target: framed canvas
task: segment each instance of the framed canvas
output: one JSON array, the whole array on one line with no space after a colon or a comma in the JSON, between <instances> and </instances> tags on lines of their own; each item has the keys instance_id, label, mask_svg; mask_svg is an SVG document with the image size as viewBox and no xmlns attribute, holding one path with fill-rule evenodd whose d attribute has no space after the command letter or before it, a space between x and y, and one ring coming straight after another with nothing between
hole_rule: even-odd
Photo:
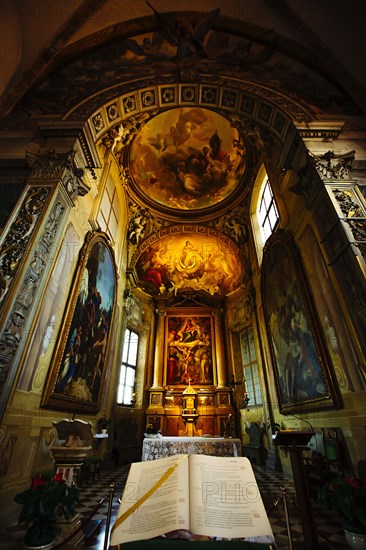
<instances>
[{"instance_id":1,"label":"framed canvas","mask_svg":"<svg viewBox=\"0 0 366 550\"><path fill-rule=\"evenodd\" d=\"M166 382L168 385L207 384L213 384L212 337L212 319L210 315L168 315L166 327Z\"/></svg>"},{"instance_id":2,"label":"framed canvas","mask_svg":"<svg viewBox=\"0 0 366 550\"><path fill-rule=\"evenodd\" d=\"M101 391L106 372L111 330L114 315L116 292L116 271L114 254L104 233L89 232L79 255L78 265L71 288L61 329L58 336L41 403L43 407L82 413L95 413L100 409Z\"/></svg>"},{"instance_id":3,"label":"framed canvas","mask_svg":"<svg viewBox=\"0 0 366 550\"><path fill-rule=\"evenodd\" d=\"M263 257L262 274L262 298L275 378L280 410L282 414L302 412L324 408L340 408L340 396L334 372L332 368L319 321L301 263L301 259L291 236L286 232L280 232L272 235L265 245Z\"/></svg>"}]
</instances>

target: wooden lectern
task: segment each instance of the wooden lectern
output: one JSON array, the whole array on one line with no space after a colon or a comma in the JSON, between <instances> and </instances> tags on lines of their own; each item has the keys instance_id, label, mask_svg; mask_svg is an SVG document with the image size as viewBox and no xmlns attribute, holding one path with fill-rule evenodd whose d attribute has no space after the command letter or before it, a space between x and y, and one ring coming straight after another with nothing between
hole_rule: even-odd
<instances>
[{"instance_id":1,"label":"wooden lectern","mask_svg":"<svg viewBox=\"0 0 366 550\"><path fill-rule=\"evenodd\" d=\"M307 445L314 434L310 431L281 430L273 437L275 445L281 448L290 455L293 476L304 539L304 543L309 550L313 550L325 548L319 541L310 501L310 494L306 471L304 465L302 453L305 449L308 449Z\"/></svg>"}]
</instances>

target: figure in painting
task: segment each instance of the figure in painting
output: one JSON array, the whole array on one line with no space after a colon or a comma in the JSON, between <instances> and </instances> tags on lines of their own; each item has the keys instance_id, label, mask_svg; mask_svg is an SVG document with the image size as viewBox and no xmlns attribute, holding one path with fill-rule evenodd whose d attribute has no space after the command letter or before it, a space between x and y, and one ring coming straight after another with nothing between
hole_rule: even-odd
<instances>
[{"instance_id":1,"label":"figure in painting","mask_svg":"<svg viewBox=\"0 0 366 550\"><path fill-rule=\"evenodd\" d=\"M210 322L209 318L192 317L188 318L181 318L171 317L168 323L167 346L168 350L167 373L167 384L187 384L189 380L193 383L212 383L211 341L210 334Z\"/></svg>"},{"instance_id":2,"label":"figure in painting","mask_svg":"<svg viewBox=\"0 0 366 550\"><path fill-rule=\"evenodd\" d=\"M190 288L197 288L213 294L223 292L227 293L236 289L241 277L241 268L236 254L224 246L213 241L209 244L201 238L194 237L189 240L174 236L165 239L163 245L151 244L142 254L137 263L137 271L140 280L156 288L156 293L170 292L174 289L175 294L179 289Z\"/></svg>"},{"instance_id":3,"label":"figure in painting","mask_svg":"<svg viewBox=\"0 0 366 550\"><path fill-rule=\"evenodd\" d=\"M112 298L114 287L104 283L110 280L112 269L111 258L101 251L101 243L97 243L90 253L87 263L80 278L80 287L65 349L65 353L62 359L55 385L55 392L79 399L83 401L96 401L103 373L113 302Z\"/></svg>"},{"instance_id":4,"label":"figure in painting","mask_svg":"<svg viewBox=\"0 0 366 550\"><path fill-rule=\"evenodd\" d=\"M291 292L279 292L281 305L272 312L269 319L273 340L274 350L278 364L282 397L284 404L318 397L326 394L326 389L318 361L313 338L306 319L300 297L298 293L297 285L294 285Z\"/></svg>"},{"instance_id":5,"label":"figure in painting","mask_svg":"<svg viewBox=\"0 0 366 550\"><path fill-rule=\"evenodd\" d=\"M130 154L130 164L131 174L138 186L154 200L167 206L180 209L203 208L221 201L239 185L245 170L243 155L233 144L238 137L238 133L227 120L205 109L187 107L160 114L146 124L132 144Z\"/></svg>"}]
</instances>

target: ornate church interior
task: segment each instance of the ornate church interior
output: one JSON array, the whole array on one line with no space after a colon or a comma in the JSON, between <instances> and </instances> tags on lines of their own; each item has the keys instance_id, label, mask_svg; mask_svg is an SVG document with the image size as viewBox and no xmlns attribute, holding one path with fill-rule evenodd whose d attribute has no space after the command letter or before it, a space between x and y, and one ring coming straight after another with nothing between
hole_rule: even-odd
<instances>
[{"instance_id":1,"label":"ornate church interior","mask_svg":"<svg viewBox=\"0 0 366 550\"><path fill-rule=\"evenodd\" d=\"M14 497L29 487L36 476L65 464L76 466L69 474L82 483L82 471L92 473L111 457L116 465L140 461L145 442L206 440L217 446L237 441L237 451L258 466L294 477L291 455L274 443L277 432L311 432L302 467L314 481L314 458L321 459L322 472L365 478L366 436L366 80L363 2L281 0L171 1L165 0L7 0L1 4L0 191L0 368L1 524L12 525L20 514ZM84 426L70 436L65 427L77 420Z\"/></svg>"}]
</instances>

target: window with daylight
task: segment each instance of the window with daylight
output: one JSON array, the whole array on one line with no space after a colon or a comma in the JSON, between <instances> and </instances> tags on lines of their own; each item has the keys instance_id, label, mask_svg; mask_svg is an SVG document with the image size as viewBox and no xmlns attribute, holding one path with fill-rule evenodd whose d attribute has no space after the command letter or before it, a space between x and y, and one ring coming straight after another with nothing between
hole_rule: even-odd
<instances>
[{"instance_id":1,"label":"window with daylight","mask_svg":"<svg viewBox=\"0 0 366 550\"><path fill-rule=\"evenodd\" d=\"M117 242L118 234L118 221L120 218L120 210L116 188L113 180L111 176L109 176L103 194L97 218L98 225L100 226L101 230L108 234L111 238L113 242Z\"/></svg>"},{"instance_id":2,"label":"window with daylight","mask_svg":"<svg viewBox=\"0 0 366 550\"><path fill-rule=\"evenodd\" d=\"M273 232L278 222L279 218L278 211L274 199L271 186L268 177L266 177L263 184L260 195L258 205L258 215L262 236L263 243L265 243L270 236Z\"/></svg>"},{"instance_id":3,"label":"window with daylight","mask_svg":"<svg viewBox=\"0 0 366 550\"><path fill-rule=\"evenodd\" d=\"M279 211L275 199L272 187L265 167L263 164L259 169L253 189L250 208L250 216L253 232L253 234L259 265L262 261L264 246L267 240L276 229L280 222Z\"/></svg>"},{"instance_id":4,"label":"window with daylight","mask_svg":"<svg viewBox=\"0 0 366 550\"><path fill-rule=\"evenodd\" d=\"M125 332L124 339L122 359L117 397L117 403L123 405L132 405L137 363L138 349L138 334L127 328Z\"/></svg>"},{"instance_id":5,"label":"window with daylight","mask_svg":"<svg viewBox=\"0 0 366 550\"><path fill-rule=\"evenodd\" d=\"M250 399L249 402L249 406L262 405L262 396L260 384L257 360L256 351L254 340L254 335L252 327L247 327L240 335L242 359L243 363L243 368L246 390Z\"/></svg>"}]
</instances>

